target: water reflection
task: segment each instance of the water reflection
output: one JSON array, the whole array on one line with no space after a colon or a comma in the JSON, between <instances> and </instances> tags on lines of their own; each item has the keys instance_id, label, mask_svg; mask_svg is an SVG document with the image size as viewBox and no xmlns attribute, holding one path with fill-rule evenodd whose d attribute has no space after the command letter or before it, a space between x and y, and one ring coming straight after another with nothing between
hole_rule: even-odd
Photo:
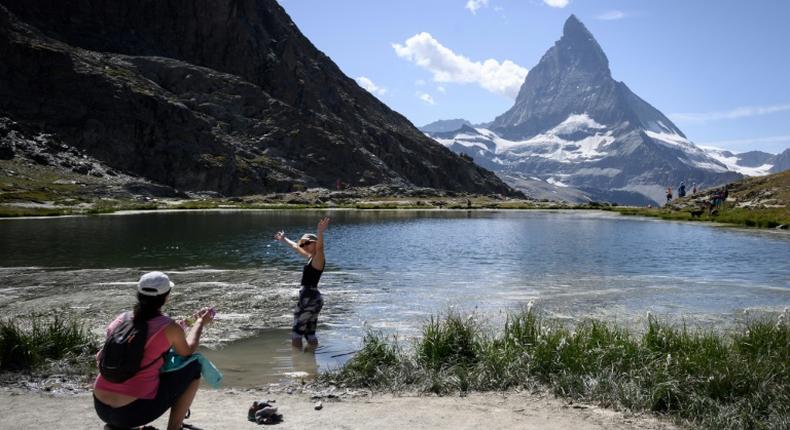
<instances>
[{"instance_id":1,"label":"water reflection","mask_svg":"<svg viewBox=\"0 0 790 430\"><path fill-rule=\"evenodd\" d=\"M331 331L324 330L320 334L321 345L315 351L293 348L290 343L290 329L271 329L259 331L251 337L229 343L217 349L201 348L201 352L214 363L224 374L223 386L236 387L254 387L279 382L289 378L307 381L312 380L320 371L338 367L347 357L347 353L353 351L353 346Z\"/></svg>"}]
</instances>

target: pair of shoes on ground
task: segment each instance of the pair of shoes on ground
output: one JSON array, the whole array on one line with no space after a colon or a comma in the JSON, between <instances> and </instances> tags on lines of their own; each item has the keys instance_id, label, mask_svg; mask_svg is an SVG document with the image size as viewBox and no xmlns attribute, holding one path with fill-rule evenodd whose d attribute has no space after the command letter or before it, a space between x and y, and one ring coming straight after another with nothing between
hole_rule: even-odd
<instances>
[{"instance_id":1,"label":"pair of shoes on ground","mask_svg":"<svg viewBox=\"0 0 790 430\"><path fill-rule=\"evenodd\" d=\"M277 407L273 406L274 400L262 400L258 401L254 401L248 410L248 420L260 424L276 424L282 421L282 415L277 413Z\"/></svg>"}]
</instances>

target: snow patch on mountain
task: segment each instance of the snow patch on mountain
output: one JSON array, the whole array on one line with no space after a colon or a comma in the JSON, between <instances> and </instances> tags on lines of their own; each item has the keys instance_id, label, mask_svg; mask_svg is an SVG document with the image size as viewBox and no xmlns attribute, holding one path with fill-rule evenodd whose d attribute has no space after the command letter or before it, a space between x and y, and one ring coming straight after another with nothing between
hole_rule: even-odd
<instances>
[{"instance_id":1,"label":"snow patch on mountain","mask_svg":"<svg viewBox=\"0 0 790 430\"><path fill-rule=\"evenodd\" d=\"M466 128L451 138L440 136L434 136L435 140L447 147L458 145L468 148L480 148L480 156L490 152L495 163L503 165L508 157L517 162L519 158L534 157L539 157L562 163L597 160L606 156L605 148L615 140L611 131L606 130L606 126L599 124L588 115L584 113L570 115L567 119L546 132L525 140L510 140L502 137L491 130L483 128Z\"/></svg>"},{"instance_id":2,"label":"snow patch on mountain","mask_svg":"<svg viewBox=\"0 0 790 430\"><path fill-rule=\"evenodd\" d=\"M574 113L549 130L525 140L511 140L500 136L490 129L466 127L454 135L432 136L436 141L449 148L465 147L470 155L487 159L495 165L504 167L517 165L528 160L532 161L542 159L567 165L586 162L595 162L613 154L609 147L617 139L611 128L597 122L587 113ZM739 157L727 151L710 147L699 147L685 137L672 131L670 127L660 121L655 121L650 129L645 129L644 133L653 141L668 148L680 150L682 155L677 156L678 161L692 168L698 168L717 173L734 172L749 176L759 176L769 174L773 164L766 164L756 167L748 167L739 164ZM576 175L613 177L622 173L622 169L585 167L575 172ZM545 181L553 185L566 186L553 183L551 179Z\"/></svg>"},{"instance_id":3,"label":"snow patch on mountain","mask_svg":"<svg viewBox=\"0 0 790 430\"><path fill-rule=\"evenodd\" d=\"M581 131L585 131L593 129L603 129L607 127L601 124L600 124L593 119L586 113L580 114L572 114L564 121L552 129L552 132L559 135L564 135L575 133Z\"/></svg>"},{"instance_id":4,"label":"snow patch on mountain","mask_svg":"<svg viewBox=\"0 0 790 430\"><path fill-rule=\"evenodd\" d=\"M549 177L546 181L548 183L557 186L565 188L569 187L569 185L562 182L558 180L553 177Z\"/></svg>"},{"instance_id":5,"label":"snow patch on mountain","mask_svg":"<svg viewBox=\"0 0 790 430\"><path fill-rule=\"evenodd\" d=\"M645 132L649 137L662 144L672 147L679 147L685 151L700 154L705 153L701 149L682 136L671 132L657 132L649 130L645 130Z\"/></svg>"},{"instance_id":6,"label":"snow patch on mountain","mask_svg":"<svg viewBox=\"0 0 790 430\"><path fill-rule=\"evenodd\" d=\"M728 170L734 171L747 176L761 176L768 175L773 167L773 164L766 163L757 167L750 167L739 165L740 157L730 152L719 148L703 146L702 148L709 157L713 158L726 166Z\"/></svg>"}]
</instances>

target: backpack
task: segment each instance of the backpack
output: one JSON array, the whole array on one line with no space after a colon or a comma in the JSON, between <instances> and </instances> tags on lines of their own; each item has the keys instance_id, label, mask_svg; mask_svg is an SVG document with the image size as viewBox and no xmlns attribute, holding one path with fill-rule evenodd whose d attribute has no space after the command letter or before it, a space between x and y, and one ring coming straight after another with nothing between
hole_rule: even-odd
<instances>
[{"instance_id":1,"label":"backpack","mask_svg":"<svg viewBox=\"0 0 790 430\"><path fill-rule=\"evenodd\" d=\"M149 367L158 361L159 356L151 362L141 367L148 336L148 321L137 322L132 318L130 313L126 313L121 321L108 336L100 353L98 363L99 371L103 378L110 382L121 383L129 379L141 370Z\"/></svg>"}]
</instances>

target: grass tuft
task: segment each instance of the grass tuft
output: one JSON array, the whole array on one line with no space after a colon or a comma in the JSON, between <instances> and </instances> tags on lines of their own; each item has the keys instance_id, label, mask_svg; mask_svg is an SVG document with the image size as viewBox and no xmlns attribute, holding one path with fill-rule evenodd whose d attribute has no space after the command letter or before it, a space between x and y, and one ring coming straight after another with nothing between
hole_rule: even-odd
<instances>
[{"instance_id":1,"label":"grass tuft","mask_svg":"<svg viewBox=\"0 0 790 430\"><path fill-rule=\"evenodd\" d=\"M591 320L568 326L546 319L531 308L509 315L500 331L488 334L475 316L465 317L453 312L426 321L421 338L409 349L403 349L397 342L391 343L381 334L368 334L359 353L340 369L320 375L322 382L389 390L408 389L441 394L474 390L480 391L543 387L562 397L596 403L604 407L643 412L648 411L672 417L678 423L709 429L754 429L787 428L790 415L790 325L784 321L755 320L727 333L689 329L684 325L673 325L649 316L644 331L636 333L615 325Z\"/></svg>"},{"instance_id":2,"label":"grass tuft","mask_svg":"<svg viewBox=\"0 0 790 430\"><path fill-rule=\"evenodd\" d=\"M416 347L416 356L420 363L433 370L438 370L455 366L467 366L477 362L480 345L480 334L473 316L466 318L454 312L450 312L444 319L431 317L430 321L423 327L422 336Z\"/></svg>"},{"instance_id":3,"label":"grass tuft","mask_svg":"<svg viewBox=\"0 0 790 430\"><path fill-rule=\"evenodd\" d=\"M0 320L0 370L24 371L31 370L43 364L48 360L60 360L66 358L79 356L83 354L93 352L97 349L90 335L78 321L58 316L50 317L33 316L31 317Z\"/></svg>"}]
</instances>

